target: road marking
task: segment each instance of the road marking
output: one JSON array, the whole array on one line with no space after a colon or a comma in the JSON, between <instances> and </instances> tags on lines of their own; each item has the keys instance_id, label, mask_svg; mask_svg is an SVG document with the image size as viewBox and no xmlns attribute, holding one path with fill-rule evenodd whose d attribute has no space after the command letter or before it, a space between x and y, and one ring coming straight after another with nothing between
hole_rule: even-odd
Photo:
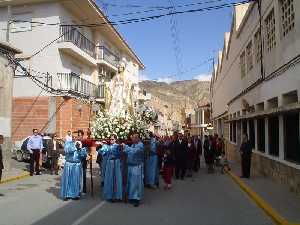
<instances>
[{"instance_id":1,"label":"road marking","mask_svg":"<svg viewBox=\"0 0 300 225\"><path fill-rule=\"evenodd\" d=\"M78 225L80 224L95 212L103 206L103 205L107 202L103 201L101 202L90 210L85 214L79 218L73 223L70 225Z\"/></svg>"},{"instance_id":2,"label":"road marking","mask_svg":"<svg viewBox=\"0 0 300 225\"><path fill-rule=\"evenodd\" d=\"M26 172L18 176L10 177L7 178L2 180L0 183L1 184L7 183L18 180L28 177L29 177L30 173L29 175L29 172Z\"/></svg>"},{"instance_id":3,"label":"road marking","mask_svg":"<svg viewBox=\"0 0 300 225\"><path fill-rule=\"evenodd\" d=\"M264 200L254 191L249 187L239 178L231 172L229 171L227 171L227 173L240 187L261 209L277 224L280 225L296 225L298 224L291 223L289 222L276 211Z\"/></svg>"}]
</instances>

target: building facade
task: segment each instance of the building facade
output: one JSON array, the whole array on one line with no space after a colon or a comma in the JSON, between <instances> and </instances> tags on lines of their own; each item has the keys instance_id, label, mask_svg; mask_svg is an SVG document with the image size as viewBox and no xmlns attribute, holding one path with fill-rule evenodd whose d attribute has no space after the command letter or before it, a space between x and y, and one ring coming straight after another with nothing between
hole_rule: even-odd
<instances>
[{"instance_id":1,"label":"building facade","mask_svg":"<svg viewBox=\"0 0 300 225\"><path fill-rule=\"evenodd\" d=\"M292 190L300 192L300 121L299 117L300 105L300 63L300 2L287 0L263 0L260 8L258 2L241 5L234 8L234 14L230 33L226 33L224 39L224 48L219 54L212 77L211 96L213 126L216 132L225 137L227 141L226 145L227 155L231 160L240 161L239 150L242 139L242 134L247 133L253 148L252 172L271 177L275 180L289 185Z\"/></svg>"},{"instance_id":2,"label":"building facade","mask_svg":"<svg viewBox=\"0 0 300 225\"><path fill-rule=\"evenodd\" d=\"M207 128L210 123L210 104L203 104L205 105L201 105L194 109L194 113L191 116L191 135L196 136L202 136L207 133L208 133Z\"/></svg>"},{"instance_id":3,"label":"building facade","mask_svg":"<svg viewBox=\"0 0 300 225\"><path fill-rule=\"evenodd\" d=\"M31 133L32 128L38 128L43 132L52 133L57 132L59 136L63 136L69 130L88 129L92 113L103 106L112 113L124 108L126 104L133 104L137 97L136 86L138 86L138 78L139 70L145 67L115 28L111 24L93 0L59 1L51 0L24 0L18 1L0 2L0 27L3 28L0 33L0 40L5 40L22 50L23 54L19 55L23 65L32 77L24 77L24 71L19 71L14 81L13 128L13 140L19 140ZM117 100L120 95L124 96L123 106L119 105ZM94 26L83 26L86 24L97 24ZM38 87L37 82L42 84L42 88Z\"/></svg>"},{"instance_id":4,"label":"building facade","mask_svg":"<svg viewBox=\"0 0 300 225\"><path fill-rule=\"evenodd\" d=\"M2 147L3 159L4 166L5 170L10 170L10 160L12 156L11 154L12 138L12 110L13 88L13 83L14 71L12 67L8 66L10 62L7 56L13 57L17 54L21 53L19 50L4 42L0 42L0 134L4 136L4 143Z\"/></svg>"}]
</instances>

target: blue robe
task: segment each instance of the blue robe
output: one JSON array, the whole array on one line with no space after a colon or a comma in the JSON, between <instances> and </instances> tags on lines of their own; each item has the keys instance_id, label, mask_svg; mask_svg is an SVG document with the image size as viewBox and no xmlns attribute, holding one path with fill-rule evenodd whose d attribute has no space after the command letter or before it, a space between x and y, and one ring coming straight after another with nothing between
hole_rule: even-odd
<instances>
[{"instance_id":1,"label":"blue robe","mask_svg":"<svg viewBox=\"0 0 300 225\"><path fill-rule=\"evenodd\" d=\"M107 149L106 152L105 175L104 179L103 194L104 199L109 200L117 199L120 200L122 199L122 173L121 169L120 152L120 147L117 143L112 145L106 146Z\"/></svg>"},{"instance_id":2,"label":"blue robe","mask_svg":"<svg viewBox=\"0 0 300 225\"><path fill-rule=\"evenodd\" d=\"M142 142L138 142L140 143L134 144L130 147L126 145L124 151L127 155L127 164L128 168L127 177L127 185L126 190L128 197L129 200L141 200L142 197L144 192L143 176L143 172L144 162L143 164L144 156L144 146Z\"/></svg>"},{"instance_id":3,"label":"blue robe","mask_svg":"<svg viewBox=\"0 0 300 225\"><path fill-rule=\"evenodd\" d=\"M82 174L82 170L81 159L86 158L87 156L87 152L85 148L79 150L75 147L75 143L71 141L67 141L64 148L65 153L65 157L66 163L65 161L63 173L61 179L61 192L60 194L62 199L69 198L75 198L80 197L81 192Z\"/></svg>"},{"instance_id":4,"label":"blue robe","mask_svg":"<svg viewBox=\"0 0 300 225\"><path fill-rule=\"evenodd\" d=\"M153 186L158 183L158 166L157 147L157 142L155 138L151 138L150 143L150 153L149 157L146 162L146 184L149 185Z\"/></svg>"}]
</instances>

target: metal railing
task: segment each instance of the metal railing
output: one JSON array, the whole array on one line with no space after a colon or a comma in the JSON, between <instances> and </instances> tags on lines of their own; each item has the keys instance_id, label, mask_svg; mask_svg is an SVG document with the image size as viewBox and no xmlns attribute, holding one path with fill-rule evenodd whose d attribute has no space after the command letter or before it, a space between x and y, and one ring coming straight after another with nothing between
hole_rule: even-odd
<instances>
[{"instance_id":1,"label":"metal railing","mask_svg":"<svg viewBox=\"0 0 300 225\"><path fill-rule=\"evenodd\" d=\"M103 46L97 46L98 50L97 59L106 61L108 63L116 67L118 67L120 62L120 58L114 54L107 48Z\"/></svg>"},{"instance_id":2,"label":"metal railing","mask_svg":"<svg viewBox=\"0 0 300 225\"><path fill-rule=\"evenodd\" d=\"M58 73L59 85L59 89L62 91L69 92L67 93L83 96L87 98L93 97L94 98L105 98L105 91L104 84L96 85L82 78L78 75L74 73Z\"/></svg>"},{"instance_id":3,"label":"metal railing","mask_svg":"<svg viewBox=\"0 0 300 225\"><path fill-rule=\"evenodd\" d=\"M60 34L61 38L60 38L59 42L71 42L79 48L94 58L96 57L95 48L96 50L96 45L82 34L81 34L79 30L74 27L70 26L62 25L60 27Z\"/></svg>"}]
</instances>

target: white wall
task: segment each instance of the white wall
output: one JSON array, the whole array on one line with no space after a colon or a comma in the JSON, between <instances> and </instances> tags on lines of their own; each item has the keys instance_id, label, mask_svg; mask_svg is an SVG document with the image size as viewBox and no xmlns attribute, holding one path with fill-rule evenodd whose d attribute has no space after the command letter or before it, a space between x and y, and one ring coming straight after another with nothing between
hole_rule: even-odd
<instances>
[{"instance_id":1,"label":"white wall","mask_svg":"<svg viewBox=\"0 0 300 225\"><path fill-rule=\"evenodd\" d=\"M245 17L240 27L239 34L233 29L229 46L229 52L228 57L223 57L222 70L217 74L217 78L213 85L213 96L212 100L213 114L213 118L222 114L228 109L229 113L233 113L242 110L241 98L237 99L229 108L227 108L227 103L260 78L260 63L256 63L254 51L254 33L259 29L259 18L256 4L249 15ZM277 45L270 53L264 52L264 59L265 75L268 75L295 57L300 54L300 1L294 1L295 11L295 26L293 31L286 37L282 37L280 32L281 20L279 12L279 8L278 1L267 0L263 2L263 17L265 18L273 7L275 8L276 31L276 39ZM246 99L250 105L254 105L295 89L299 89L300 85L299 76L299 66L298 66L287 71L282 75L275 79L265 82L261 85L242 97ZM250 40L252 40L253 52L253 56L254 68L241 79L240 66L240 54L246 47Z\"/></svg>"}]
</instances>

